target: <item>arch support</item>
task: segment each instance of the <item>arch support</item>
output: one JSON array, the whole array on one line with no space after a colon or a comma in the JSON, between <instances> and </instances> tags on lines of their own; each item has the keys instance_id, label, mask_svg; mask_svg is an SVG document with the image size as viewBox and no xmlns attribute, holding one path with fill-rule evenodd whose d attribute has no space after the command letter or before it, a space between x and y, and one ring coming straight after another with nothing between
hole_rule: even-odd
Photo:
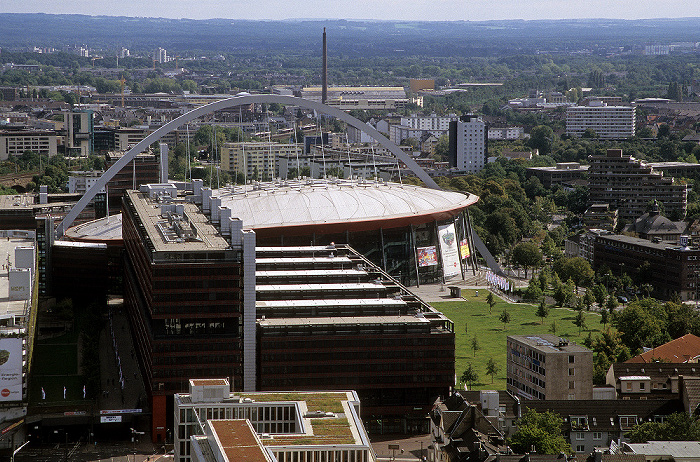
<instances>
[{"instance_id":1,"label":"arch support","mask_svg":"<svg viewBox=\"0 0 700 462\"><path fill-rule=\"evenodd\" d=\"M296 97L268 94L261 95L242 95L215 102L192 110L167 123L146 137L132 148L104 173L82 197L69 212L58 226L56 232L58 237L62 236L66 230L102 188L137 155L145 150L152 144L179 127L200 117L227 108L258 103L275 103L284 105L304 107L336 118L368 134L400 160L424 182L431 189L441 189L427 173L407 154L396 145L375 129L356 118L338 109L318 102Z\"/></svg>"}]
</instances>

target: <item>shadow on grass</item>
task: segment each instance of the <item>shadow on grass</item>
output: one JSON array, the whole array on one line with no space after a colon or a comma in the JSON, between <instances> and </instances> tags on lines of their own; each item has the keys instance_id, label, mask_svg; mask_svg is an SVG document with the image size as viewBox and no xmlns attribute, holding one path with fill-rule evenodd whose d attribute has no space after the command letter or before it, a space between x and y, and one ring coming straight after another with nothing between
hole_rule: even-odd
<instances>
[{"instance_id":1,"label":"shadow on grass","mask_svg":"<svg viewBox=\"0 0 700 462\"><path fill-rule=\"evenodd\" d=\"M534 322L527 322L519 324L522 326L536 326L541 325L541 323L537 321L532 321Z\"/></svg>"}]
</instances>

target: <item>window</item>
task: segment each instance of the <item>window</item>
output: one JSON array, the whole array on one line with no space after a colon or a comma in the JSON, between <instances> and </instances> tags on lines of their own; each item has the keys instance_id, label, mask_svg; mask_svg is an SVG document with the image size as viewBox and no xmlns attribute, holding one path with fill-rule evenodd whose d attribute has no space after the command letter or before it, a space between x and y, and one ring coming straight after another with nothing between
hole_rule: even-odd
<instances>
[{"instance_id":1,"label":"window","mask_svg":"<svg viewBox=\"0 0 700 462\"><path fill-rule=\"evenodd\" d=\"M585 434L582 432L577 432L576 435L576 440L584 440L585 438Z\"/></svg>"},{"instance_id":2,"label":"window","mask_svg":"<svg viewBox=\"0 0 700 462\"><path fill-rule=\"evenodd\" d=\"M645 383L643 382L642 381L639 385L639 389L641 390L645 390Z\"/></svg>"},{"instance_id":3,"label":"window","mask_svg":"<svg viewBox=\"0 0 700 462\"><path fill-rule=\"evenodd\" d=\"M569 387L567 388L571 389L575 389L575 382L573 381L569 381Z\"/></svg>"},{"instance_id":4,"label":"window","mask_svg":"<svg viewBox=\"0 0 700 462\"><path fill-rule=\"evenodd\" d=\"M568 360L570 364L573 364L575 361L575 356L573 355L569 355L569 360Z\"/></svg>"},{"instance_id":5,"label":"window","mask_svg":"<svg viewBox=\"0 0 700 462\"><path fill-rule=\"evenodd\" d=\"M574 376L575 374L575 368L569 368L568 371L568 375L570 376Z\"/></svg>"},{"instance_id":6,"label":"window","mask_svg":"<svg viewBox=\"0 0 700 462\"><path fill-rule=\"evenodd\" d=\"M626 382L626 389L627 391L631 391L632 389L632 383L628 382L627 384Z\"/></svg>"},{"instance_id":7,"label":"window","mask_svg":"<svg viewBox=\"0 0 700 462\"><path fill-rule=\"evenodd\" d=\"M576 448L576 452L581 453L585 452L585 445L577 445Z\"/></svg>"},{"instance_id":8,"label":"window","mask_svg":"<svg viewBox=\"0 0 700 462\"><path fill-rule=\"evenodd\" d=\"M602 438L602 432L594 432L593 435L593 439L596 440L601 440Z\"/></svg>"}]
</instances>

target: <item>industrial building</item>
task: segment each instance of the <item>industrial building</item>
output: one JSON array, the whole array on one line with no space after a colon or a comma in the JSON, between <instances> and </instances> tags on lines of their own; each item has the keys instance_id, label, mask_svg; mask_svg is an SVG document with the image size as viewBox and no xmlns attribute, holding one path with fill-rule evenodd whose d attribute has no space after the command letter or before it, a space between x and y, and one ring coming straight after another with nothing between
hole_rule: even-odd
<instances>
[{"instance_id":1,"label":"industrial building","mask_svg":"<svg viewBox=\"0 0 700 462\"><path fill-rule=\"evenodd\" d=\"M551 334L530 335L515 335L507 337L507 390L517 396L527 399L552 400L579 400L592 398L593 354L591 350Z\"/></svg>"},{"instance_id":2,"label":"industrial building","mask_svg":"<svg viewBox=\"0 0 700 462\"><path fill-rule=\"evenodd\" d=\"M404 87L381 87L361 86L357 87L345 86L328 86L327 93L327 99L323 104L343 110L357 109L358 110L388 110L403 109L408 103L408 99ZM302 98L318 102L322 102L323 90L323 86L302 87L301 94Z\"/></svg>"},{"instance_id":3,"label":"industrial building","mask_svg":"<svg viewBox=\"0 0 700 462\"><path fill-rule=\"evenodd\" d=\"M373 462L377 459L360 418L360 401L354 391L337 391L242 393L231 390L227 379L193 380L189 380L189 392L175 395L174 415L175 427L174 437L175 462L223 462L229 460L255 460L268 462L319 461L336 461Z\"/></svg>"}]
</instances>

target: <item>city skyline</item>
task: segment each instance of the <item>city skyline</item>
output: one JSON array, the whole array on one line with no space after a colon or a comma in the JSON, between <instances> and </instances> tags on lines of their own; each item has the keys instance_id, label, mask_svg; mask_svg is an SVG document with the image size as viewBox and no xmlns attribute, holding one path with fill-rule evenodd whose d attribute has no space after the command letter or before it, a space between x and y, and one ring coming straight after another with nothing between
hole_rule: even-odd
<instances>
[{"instance_id":1,"label":"city skyline","mask_svg":"<svg viewBox=\"0 0 700 462\"><path fill-rule=\"evenodd\" d=\"M498 8L493 8L493 3L482 0L468 3L456 0L450 0L440 3L441 8L435 8L435 3L422 0L372 2L364 0L358 1L342 0L330 3L317 0L300 0L291 10L289 3L279 0L268 0L254 5L246 1L230 0L224 3L211 0L199 1L195 11L190 3L180 0L166 2L162 0L146 3L130 0L122 0L116 9L113 4L84 1L45 1L26 2L19 0L6 0L0 8L0 13L84 14L91 15L203 19L220 18L261 20L316 19L389 20L424 21L462 21L564 19L638 19L700 17L700 4L689 4L680 0L668 1L661 10L657 2L625 0L611 2L596 0L579 3L563 0L505 0L500 2Z\"/></svg>"}]
</instances>

